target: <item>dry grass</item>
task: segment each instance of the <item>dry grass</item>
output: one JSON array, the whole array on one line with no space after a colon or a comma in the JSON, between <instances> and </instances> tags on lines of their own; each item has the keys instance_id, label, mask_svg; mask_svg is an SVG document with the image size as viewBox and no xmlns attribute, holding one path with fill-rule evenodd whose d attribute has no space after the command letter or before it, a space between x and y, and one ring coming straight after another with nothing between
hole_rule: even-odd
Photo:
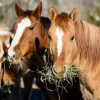
<instances>
[{"instance_id":1,"label":"dry grass","mask_svg":"<svg viewBox=\"0 0 100 100\"><path fill-rule=\"evenodd\" d=\"M10 66L8 67L11 67L13 65L19 65L18 68L18 69L21 68L22 70L23 62L21 59L23 58L21 58L17 60L16 59L12 57L13 58L8 57L8 61L10 62Z\"/></svg>"},{"instance_id":2,"label":"dry grass","mask_svg":"<svg viewBox=\"0 0 100 100\"><path fill-rule=\"evenodd\" d=\"M11 93L11 91L9 87L9 82L7 81L3 81L1 88L5 93Z\"/></svg>"}]
</instances>

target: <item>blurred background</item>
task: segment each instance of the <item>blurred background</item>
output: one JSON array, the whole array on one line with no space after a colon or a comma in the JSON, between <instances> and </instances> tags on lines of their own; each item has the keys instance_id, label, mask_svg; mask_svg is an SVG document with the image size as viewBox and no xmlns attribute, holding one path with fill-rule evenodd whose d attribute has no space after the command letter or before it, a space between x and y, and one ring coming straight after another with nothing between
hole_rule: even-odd
<instances>
[{"instance_id":1,"label":"blurred background","mask_svg":"<svg viewBox=\"0 0 100 100\"><path fill-rule=\"evenodd\" d=\"M61 11L65 12L70 13L75 6L78 10L78 15L80 16L77 16L81 19L87 20L88 21L94 24L99 25L100 25L100 0L41 0L43 4L43 8L42 15L44 16L48 16L49 14L49 8L53 6L54 7L56 8L58 12L63 12ZM31 10L36 8L40 0L0 0L0 26L6 26L11 28L13 25L17 17L15 13L14 6L15 3L17 3L24 9L31 9Z\"/></svg>"}]
</instances>

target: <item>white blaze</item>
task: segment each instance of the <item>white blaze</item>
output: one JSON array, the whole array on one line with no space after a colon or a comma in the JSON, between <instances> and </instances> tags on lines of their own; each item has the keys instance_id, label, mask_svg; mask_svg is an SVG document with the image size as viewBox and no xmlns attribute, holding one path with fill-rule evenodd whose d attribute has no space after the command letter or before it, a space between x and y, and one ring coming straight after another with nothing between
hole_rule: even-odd
<instances>
[{"instance_id":1,"label":"white blaze","mask_svg":"<svg viewBox=\"0 0 100 100\"><path fill-rule=\"evenodd\" d=\"M58 40L57 44L57 48L58 56L59 57L62 51L62 46L63 42L62 44L62 38L64 34L63 30L61 28L57 27L56 30L55 34L56 34Z\"/></svg>"},{"instance_id":2,"label":"white blaze","mask_svg":"<svg viewBox=\"0 0 100 100\"><path fill-rule=\"evenodd\" d=\"M18 25L18 27L16 31L15 35L12 41L10 48L8 50L8 55L11 57L15 54L17 53L14 51L14 47L18 44L21 38L21 36L22 36L25 29L27 27L31 25L31 22L29 18L24 18Z\"/></svg>"}]
</instances>

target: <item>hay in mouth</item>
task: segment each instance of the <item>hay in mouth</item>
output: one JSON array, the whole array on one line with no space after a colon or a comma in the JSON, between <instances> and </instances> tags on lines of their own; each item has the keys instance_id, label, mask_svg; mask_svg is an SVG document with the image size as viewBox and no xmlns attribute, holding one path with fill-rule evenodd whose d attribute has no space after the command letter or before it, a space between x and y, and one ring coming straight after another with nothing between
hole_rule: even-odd
<instances>
[{"instance_id":1,"label":"hay in mouth","mask_svg":"<svg viewBox=\"0 0 100 100\"><path fill-rule=\"evenodd\" d=\"M77 78L79 77L79 74L76 68L74 68L76 67L72 65L66 66L66 68L64 72L64 77L62 78L57 76L60 76L56 73L55 73L54 69L52 65L53 65L52 61L48 55L49 54L43 56L44 64L44 68L43 66L41 70L36 69L38 70L37 71L40 76L41 81L46 84L47 89L52 92L55 91L57 91L58 95L58 100L61 100L60 96L60 92L64 90L65 91L68 93L67 88L65 87L69 86L72 86L74 82L76 79ZM56 87L52 89L49 87L49 86L50 83L51 84L54 86ZM63 84L65 82L68 84ZM58 90L61 89L61 91ZM48 85L48 81L49 83Z\"/></svg>"},{"instance_id":2,"label":"hay in mouth","mask_svg":"<svg viewBox=\"0 0 100 100\"><path fill-rule=\"evenodd\" d=\"M44 67L42 67L42 70L37 70L37 71L39 74L41 78L41 81L44 82L48 81L49 83L55 85L57 88L62 87L60 88L65 88L62 84L63 81L67 81L68 84L73 85L73 79L74 81L76 77L79 77L79 74L77 70L74 65L70 64L72 65L66 65L66 69L65 67L63 75L65 77L59 77L59 76L55 71L53 67L53 63L49 55L47 50L46 49L44 56L43 57L44 63Z\"/></svg>"},{"instance_id":3,"label":"hay in mouth","mask_svg":"<svg viewBox=\"0 0 100 100\"><path fill-rule=\"evenodd\" d=\"M59 82L62 81L66 81L69 83L67 84L73 85L73 80L77 77L79 77L79 74L76 68L72 65L68 66L65 70L63 74L65 74L63 76L65 77L61 77L61 75L59 75L55 72L53 67L52 66L48 66L42 67L44 68L40 71L41 70L37 70L41 77L41 81L43 82L47 81L52 84L56 84L55 85Z\"/></svg>"},{"instance_id":4,"label":"hay in mouth","mask_svg":"<svg viewBox=\"0 0 100 100\"><path fill-rule=\"evenodd\" d=\"M64 73L64 80L66 80L69 84L73 84L73 80L77 77L79 77L79 74L77 70L74 65L70 65L66 67Z\"/></svg>"},{"instance_id":5,"label":"hay in mouth","mask_svg":"<svg viewBox=\"0 0 100 100\"><path fill-rule=\"evenodd\" d=\"M10 66L15 65L19 65L19 66L22 70L23 63L22 59L24 58L22 57L21 57L18 59L17 60L13 57L10 58L9 56L7 60L10 62Z\"/></svg>"}]
</instances>

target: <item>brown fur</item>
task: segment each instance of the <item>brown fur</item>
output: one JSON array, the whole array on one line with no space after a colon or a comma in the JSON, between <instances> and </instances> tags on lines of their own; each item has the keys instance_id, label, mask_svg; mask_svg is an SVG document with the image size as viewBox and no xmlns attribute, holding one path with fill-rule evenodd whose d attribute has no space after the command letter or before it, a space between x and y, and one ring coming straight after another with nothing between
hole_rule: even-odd
<instances>
[{"instance_id":1,"label":"brown fur","mask_svg":"<svg viewBox=\"0 0 100 100\"><path fill-rule=\"evenodd\" d=\"M92 96L92 98L91 97L86 99L86 95L84 96L85 100L95 100L99 100L100 98L100 62L99 63L100 59L100 28L97 27L88 23L88 22L81 20L76 20L77 13L74 11L70 14L72 15L69 15L65 13L58 14L52 22L52 23L51 27L49 31L49 35L51 36L52 41L50 42L50 46L51 52L54 56L54 66L56 71L58 72L63 70L63 66L72 64L76 66L79 71L79 72L81 76L81 80L82 80L84 84L85 82L84 87L85 88L84 90L88 90ZM63 43L62 50L60 57L57 57L57 39L54 33L57 26L58 26L62 29L64 33L63 40L62 39ZM75 37L73 38L75 39L71 40L73 36ZM84 93L83 90L81 91ZM85 94L87 94L86 91Z\"/></svg>"}]
</instances>

